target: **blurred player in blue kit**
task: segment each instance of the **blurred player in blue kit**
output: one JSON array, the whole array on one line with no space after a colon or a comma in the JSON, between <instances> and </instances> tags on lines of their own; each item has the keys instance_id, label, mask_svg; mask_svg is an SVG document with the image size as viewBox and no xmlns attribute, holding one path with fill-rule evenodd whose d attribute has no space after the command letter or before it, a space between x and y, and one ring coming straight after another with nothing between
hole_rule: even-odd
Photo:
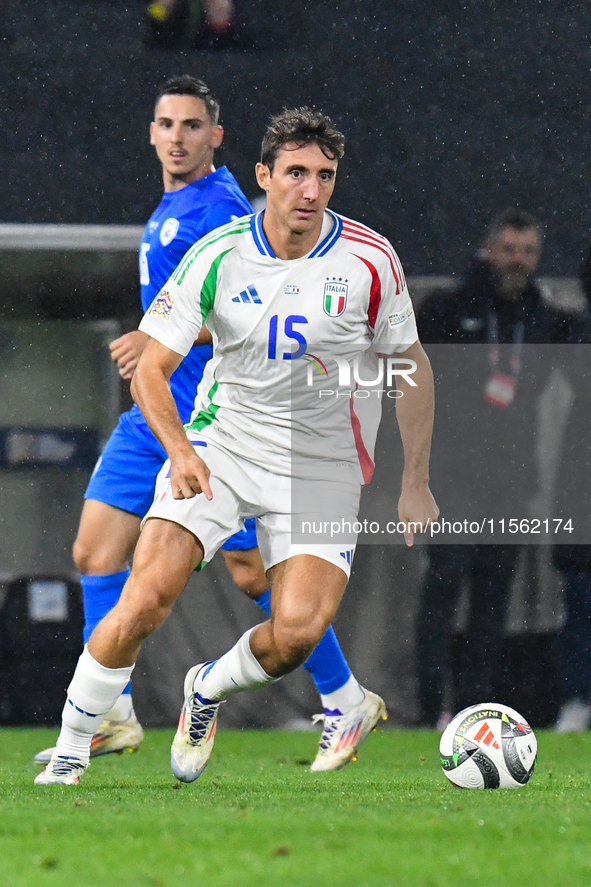
<instances>
[{"instance_id":1,"label":"blurred player in blue kit","mask_svg":"<svg viewBox=\"0 0 591 887\"><path fill-rule=\"evenodd\" d=\"M192 245L218 227L252 212L250 205L227 167L214 168L213 155L222 142L223 130L219 123L219 102L204 83L186 74L167 81L157 93L154 119L150 128L150 140L163 167L164 196L145 228L139 255L142 308L147 312L158 293ZM74 559L81 576L85 614L84 643L88 641L95 627L115 605L130 574L129 562L140 532L140 523L152 504L156 478L167 455L150 430L139 408L135 405L119 419L87 487L78 534L74 546ZM303 666L313 677L324 707L325 727L313 769L328 770L343 766L353 757L355 748L338 749L344 716L359 706L363 721L365 704L379 698L359 687L345 659L331 626ZM271 598L252 519L223 545L222 554L235 584L269 615ZM144 734L134 711L129 682L91 740L91 757L138 747ZM195 392L208 360L212 357L211 334L205 329L170 379L170 386L182 422L188 422L194 407ZM136 329L111 342L112 357L124 379L131 379L149 336ZM34 758L37 763L48 763L54 749L45 749ZM376 721L362 726L363 740Z\"/></svg>"}]
</instances>

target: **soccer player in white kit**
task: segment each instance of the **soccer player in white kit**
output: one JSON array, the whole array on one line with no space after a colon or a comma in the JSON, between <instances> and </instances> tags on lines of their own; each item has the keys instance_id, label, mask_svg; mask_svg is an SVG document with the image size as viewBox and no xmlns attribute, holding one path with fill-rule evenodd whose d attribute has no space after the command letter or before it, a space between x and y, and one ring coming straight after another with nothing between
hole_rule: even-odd
<instances>
[{"instance_id":1,"label":"soccer player in white kit","mask_svg":"<svg viewBox=\"0 0 591 887\"><path fill-rule=\"evenodd\" d=\"M355 522L361 483L371 475L374 422L366 429L351 400L345 413L338 401L321 413L293 403L292 371L301 357L314 358L306 346L316 341L343 354L378 352L411 360L416 367L412 381L402 383L396 410L406 459L398 508L407 544L413 543L412 523L425 527L439 516L428 486L428 461L433 418L433 389L430 365L418 341L412 307L399 261L387 240L366 227L327 210L345 140L329 118L306 107L276 115L265 134L256 179L268 197L265 211L216 230L193 247L157 296L139 327L151 336L133 377L132 394L168 455L137 546L132 573L116 606L98 625L83 652L68 691L61 733L52 759L37 784L76 784L88 764L90 740L99 722L131 675L142 641L165 619L193 571L203 566L246 517L256 517L260 550L272 589L271 619L246 632L234 647L219 659L193 667L185 678L185 699L170 758L176 778L189 783L201 774L211 753L220 702L233 693L270 684L302 664L321 638L335 614L348 579L355 542L292 541L293 519L320 509L325 520ZM195 412L187 429L181 423L167 382L206 322L214 336L215 354L198 389ZM342 742L355 749L367 734L353 720ZM304 493L295 516L291 510L297 484Z\"/></svg>"}]
</instances>

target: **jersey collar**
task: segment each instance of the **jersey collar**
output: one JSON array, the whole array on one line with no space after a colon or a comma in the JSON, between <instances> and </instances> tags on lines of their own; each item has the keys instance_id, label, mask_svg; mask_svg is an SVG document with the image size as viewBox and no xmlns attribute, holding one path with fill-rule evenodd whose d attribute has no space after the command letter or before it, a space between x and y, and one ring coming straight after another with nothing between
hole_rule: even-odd
<instances>
[{"instance_id":1,"label":"jersey collar","mask_svg":"<svg viewBox=\"0 0 591 887\"><path fill-rule=\"evenodd\" d=\"M332 220L332 225L328 234L322 237L310 253L306 256L301 258L310 259L323 256L332 248L339 238L343 227L343 221L338 215L328 209L326 211ZM260 211L251 217L251 229L254 242L260 254L272 258L277 258L269 244L263 230L262 220L264 211Z\"/></svg>"}]
</instances>

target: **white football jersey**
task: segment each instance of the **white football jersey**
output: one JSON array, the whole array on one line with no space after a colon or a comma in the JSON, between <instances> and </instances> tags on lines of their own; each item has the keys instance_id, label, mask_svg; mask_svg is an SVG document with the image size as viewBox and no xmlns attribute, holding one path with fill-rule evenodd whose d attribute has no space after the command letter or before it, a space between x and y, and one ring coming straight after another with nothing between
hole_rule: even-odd
<instances>
[{"instance_id":1,"label":"white football jersey","mask_svg":"<svg viewBox=\"0 0 591 887\"><path fill-rule=\"evenodd\" d=\"M418 339L414 316L400 261L387 240L367 227L327 210L318 242L308 255L289 261L276 258L262 230L263 213L240 219L209 234L190 250L145 314L139 328L184 357L190 350L205 322L214 336L215 349L197 391L193 416L188 428L213 435L230 450L276 473L302 477L326 476L340 469L367 483L373 470L373 449L382 408L378 388L369 381L369 395L362 382L375 379L381 356L403 351Z\"/></svg>"}]
</instances>

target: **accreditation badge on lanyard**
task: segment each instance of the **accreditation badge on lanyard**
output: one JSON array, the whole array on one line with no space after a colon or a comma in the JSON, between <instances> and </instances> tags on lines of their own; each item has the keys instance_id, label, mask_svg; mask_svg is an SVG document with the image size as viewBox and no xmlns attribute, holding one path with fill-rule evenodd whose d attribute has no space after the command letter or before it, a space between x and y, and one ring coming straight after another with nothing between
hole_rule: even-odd
<instances>
[{"instance_id":1,"label":"accreditation badge on lanyard","mask_svg":"<svg viewBox=\"0 0 591 887\"><path fill-rule=\"evenodd\" d=\"M505 371L501 366L501 352L498 340L498 321L496 313L491 313L489 317L488 330L488 338L490 344L488 358L490 373L485 386L485 401L500 409L508 408L513 402L516 393L519 376L521 369L521 356L524 337L524 322L518 321L515 325L513 334L509 364Z\"/></svg>"}]
</instances>

